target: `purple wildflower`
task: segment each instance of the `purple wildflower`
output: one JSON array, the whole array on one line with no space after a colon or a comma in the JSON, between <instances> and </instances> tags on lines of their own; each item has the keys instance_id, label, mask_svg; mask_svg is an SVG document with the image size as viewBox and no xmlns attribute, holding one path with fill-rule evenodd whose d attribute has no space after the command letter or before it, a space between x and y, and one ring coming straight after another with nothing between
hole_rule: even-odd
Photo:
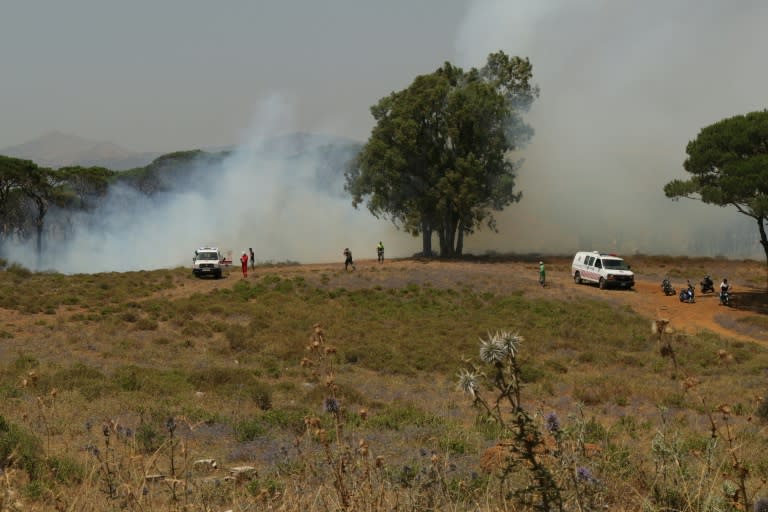
<instances>
[{"instance_id":1,"label":"purple wildflower","mask_svg":"<svg viewBox=\"0 0 768 512\"><path fill-rule=\"evenodd\" d=\"M550 412L552 413L548 414L545 421L547 430L552 433L556 433L560 431L560 424L559 420L557 416L554 412Z\"/></svg>"},{"instance_id":2,"label":"purple wildflower","mask_svg":"<svg viewBox=\"0 0 768 512\"><path fill-rule=\"evenodd\" d=\"M593 482L594 478L589 468L581 466L577 468L576 474L579 481L588 482Z\"/></svg>"},{"instance_id":3,"label":"purple wildflower","mask_svg":"<svg viewBox=\"0 0 768 512\"><path fill-rule=\"evenodd\" d=\"M324 407L326 412L335 414L338 413L340 408L338 400L333 397L327 397L324 402Z\"/></svg>"}]
</instances>

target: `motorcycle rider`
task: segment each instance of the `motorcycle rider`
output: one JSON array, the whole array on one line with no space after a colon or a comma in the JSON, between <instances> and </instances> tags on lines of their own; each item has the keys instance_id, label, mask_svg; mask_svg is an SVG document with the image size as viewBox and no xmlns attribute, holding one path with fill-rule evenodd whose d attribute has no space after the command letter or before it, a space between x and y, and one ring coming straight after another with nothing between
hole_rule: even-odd
<instances>
[{"instance_id":1,"label":"motorcycle rider","mask_svg":"<svg viewBox=\"0 0 768 512\"><path fill-rule=\"evenodd\" d=\"M695 303L695 290L689 279L687 281L687 287L681 290L679 298L681 302Z\"/></svg>"},{"instance_id":2,"label":"motorcycle rider","mask_svg":"<svg viewBox=\"0 0 768 512\"><path fill-rule=\"evenodd\" d=\"M702 293L713 292L714 292L714 283L710 276L711 275L705 275L704 279L701 282L701 289Z\"/></svg>"},{"instance_id":3,"label":"motorcycle rider","mask_svg":"<svg viewBox=\"0 0 768 512\"><path fill-rule=\"evenodd\" d=\"M720 302L725 304L728 300L728 296L730 291L730 286L728 282L727 278L724 278L720 285Z\"/></svg>"},{"instance_id":4,"label":"motorcycle rider","mask_svg":"<svg viewBox=\"0 0 768 512\"><path fill-rule=\"evenodd\" d=\"M671 284L671 282L668 276L664 278L661 286L663 291L666 295L674 295L675 291Z\"/></svg>"}]
</instances>

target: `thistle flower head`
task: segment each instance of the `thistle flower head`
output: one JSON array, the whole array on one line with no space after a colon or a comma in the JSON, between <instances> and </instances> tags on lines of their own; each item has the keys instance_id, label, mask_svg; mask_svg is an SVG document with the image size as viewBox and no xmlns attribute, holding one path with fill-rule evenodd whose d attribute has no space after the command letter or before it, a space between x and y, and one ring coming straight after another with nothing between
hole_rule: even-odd
<instances>
[{"instance_id":1,"label":"thistle flower head","mask_svg":"<svg viewBox=\"0 0 768 512\"><path fill-rule=\"evenodd\" d=\"M520 344L523 340L523 336L506 331L498 331L494 334L488 334L488 340L481 340L480 355L480 359L484 362L489 364L502 362L506 359L516 357Z\"/></svg>"},{"instance_id":2,"label":"thistle flower head","mask_svg":"<svg viewBox=\"0 0 768 512\"><path fill-rule=\"evenodd\" d=\"M459 372L458 379L457 389L465 393L469 394L474 398L476 394L478 387L478 378L477 374L466 369L463 369Z\"/></svg>"}]
</instances>

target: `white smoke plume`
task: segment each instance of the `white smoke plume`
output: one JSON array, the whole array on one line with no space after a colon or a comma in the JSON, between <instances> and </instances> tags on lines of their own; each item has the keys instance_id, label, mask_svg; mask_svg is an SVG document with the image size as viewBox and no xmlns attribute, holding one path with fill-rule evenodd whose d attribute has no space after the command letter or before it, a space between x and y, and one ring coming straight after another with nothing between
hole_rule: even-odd
<instances>
[{"instance_id":1,"label":"white smoke plume","mask_svg":"<svg viewBox=\"0 0 768 512\"><path fill-rule=\"evenodd\" d=\"M384 242L388 256L411 254L418 249L418 242L396 231L388 221L375 219L364 209L354 210L349 197L343 193L343 178L337 174L337 182L318 187L317 162L287 142L277 149L264 150L277 135L291 132L291 108L284 98L274 96L261 104L253 127L237 149L219 165L196 170L197 185L152 197L148 197L127 186L113 188L103 208L71 218L72 234L64 240L46 242L42 260L37 266L33 243L5 248L8 259L28 267L70 273L137 270L189 266L195 249L205 245L215 245L236 261L242 252L252 247L258 262L343 262L342 249L349 247L357 259L375 258L375 247L379 240Z\"/></svg>"},{"instance_id":2,"label":"white smoke plume","mask_svg":"<svg viewBox=\"0 0 768 512\"><path fill-rule=\"evenodd\" d=\"M470 4L457 41L457 63L464 67L481 65L487 53L501 49L512 55L530 56L541 94L527 118L537 132L522 154L526 160L517 180L524 199L499 216L499 235L480 234L467 239L468 250L491 248L502 251L561 253L583 248L634 252L763 258L754 221L729 208L723 209L688 200L672 201L663 195L663 185L675 178L688 178L682 167L687 142L695 138L701 128L726 117L766 108L765 85L768 81L768 67L761 65L768 40L764 25L768 17L768 3L754 0L727 2L712 0L621 2L610 0L559 0L537 1L475 0Z\"/></svg>"}]
</instances>

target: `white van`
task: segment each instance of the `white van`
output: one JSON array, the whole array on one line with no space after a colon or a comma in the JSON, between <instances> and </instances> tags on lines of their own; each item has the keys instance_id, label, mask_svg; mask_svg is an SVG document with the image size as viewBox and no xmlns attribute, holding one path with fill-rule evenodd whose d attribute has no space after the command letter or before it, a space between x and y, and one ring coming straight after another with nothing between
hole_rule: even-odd
<instances>
[{"instance_id":1,"label":"white van","mask_svg":"<svg viewBox=\"0 0 768 512\"><path fill-rule=\"evenodd\" d=\"M575 283L580 284L584 282L595 283L602 289L609 287L618 287L628 289L634 287L634 275L629 266L623 259L613 254L602 254L597 251L589 252L583 251L576 253L573 260L571 273Z\"/></svg>"},{"instance_id":2,"label":"white van","mask_svg":"<svg viewBox=\"0 0 768 512\"><path fill-rule=\"evenodd\" d=\"M205 275L211 275L218 279L222 277L222 267L224 259L217 247L210 247L206 246L197 249L193 258L193 274L198 277Z\"/></svg>"}]
</instances>

